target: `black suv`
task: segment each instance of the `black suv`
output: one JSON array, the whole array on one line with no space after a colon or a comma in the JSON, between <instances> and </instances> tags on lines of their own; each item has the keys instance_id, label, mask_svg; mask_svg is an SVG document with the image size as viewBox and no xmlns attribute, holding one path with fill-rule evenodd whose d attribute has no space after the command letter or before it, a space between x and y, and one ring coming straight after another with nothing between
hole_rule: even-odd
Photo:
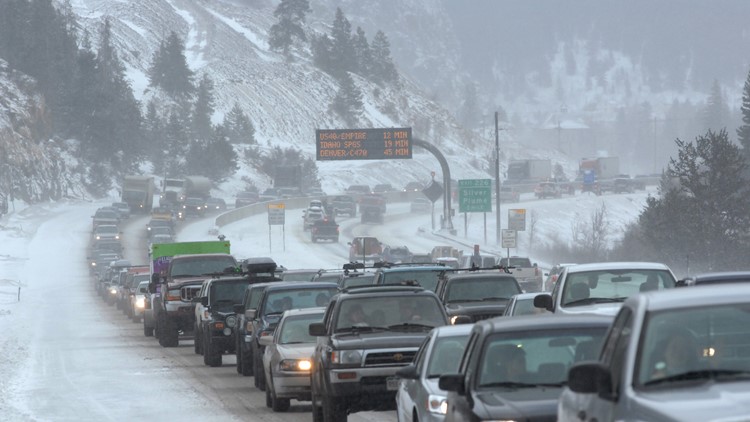
<instances>
[{"instance_id":1,"label":"black suv","mask_svg":"<svg viewBox=\"0 0 750 422\"><path fill-rule=\"evenodd\" d=\"M196 315L196 325L194 331L194 344L195 352L203 355L204 364L214 367L222 366L222 357L224 353L235 353L234 331L238 320L234 310L234 305L240 303L245 290L250 281L248 277L234 277L217 277L205 281L198 295L193 301L197 302L195 311Z\"/></svg>"},{"instance_id":2,"label":"black suv","mask_svg":"<svg viewBox=\"0 0 750 422\"><path fill-rule=\"evenodd\" d=\"M395 410L395 394L398 387L398 378L394 375L398 369L411 363L420 345L433 327L448 325L448 318L438 297L431 291L417 287L395 286L347 288L332 298L326 310L323 322L310 324L308 333L319 337L312 358L311 389L312 393L313 420L332 422L345 421L349 413L372 410Z\"/></svg>"},{"instance_id":3,"label":"black suv","mask_svg":"<svg viewBox=\"0 0 750 422\"><path fill-rule=\"evenodd\" d=\"M284 311L291 309L300 309L324 306L328 303L329 298L337 293L338 287L337 283L321 282L302 283L298 282L281 282L268 285L264 288L259 301L255 309L249 309L245 312L246 324L252 325L249 343L253 366L254 383L256 387L263 391L265 390L265 380L263 368L263 355L265 347L259 343L259 337L272 336L277 325Z\"/></svg>"},{"instance_id":4,"label":"black suv","mask_svg":"<svg viewBox=\"0 0 750 422\"><path fill-rule=\"evenodd\" d=\"M438 284L438 294L445 307L452 324L461 316L469 317L472 322L502 316L505 309L512 295L523 293L516 279L511 275L496 270L492 272L480 272L476 271L456 273L447 273L442 276Z\"/></svg>"}]
</instances>

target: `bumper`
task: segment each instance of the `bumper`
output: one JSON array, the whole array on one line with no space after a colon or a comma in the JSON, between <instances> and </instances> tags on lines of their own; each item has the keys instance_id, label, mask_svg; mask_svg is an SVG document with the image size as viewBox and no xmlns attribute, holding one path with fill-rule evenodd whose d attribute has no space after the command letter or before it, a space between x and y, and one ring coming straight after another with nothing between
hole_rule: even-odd
<instances>
[{"instance_id":1,"label":"bumper","mask_svg":"<svg viewBox=\"0 0 750 422\"><path fill-rule=\"evenodd\" d=\"M543 278L527 278L525 279L519 279L518 281L519 285L524 292L539 292L543 290Z\"/></svg>"},{"instance_id":2,"label":"bumper","mask_svg":"<svg viewBox=\"0 0 750 422\"><path fill-rule=\"evenodd\" d=\"M390 391L387 387L387 379L395 376L396 371L403 367L399 366L392 367L360 368L335 369L328 371L328 379L332 395L339 397L369 395L384 396L395 398L396 389Z\"/></svg>"},{"instance_id":3,"label":"bumper","mask_svg":"<svg viewBox=\"0 0 750 422\"><path fill-rule=\"evenodd\" d=\"M273 376L273 385L276 396L282 398L293 398L302 401L311 401L310 373L297 374L275 373Z\"/></svg>"}]
</instances>

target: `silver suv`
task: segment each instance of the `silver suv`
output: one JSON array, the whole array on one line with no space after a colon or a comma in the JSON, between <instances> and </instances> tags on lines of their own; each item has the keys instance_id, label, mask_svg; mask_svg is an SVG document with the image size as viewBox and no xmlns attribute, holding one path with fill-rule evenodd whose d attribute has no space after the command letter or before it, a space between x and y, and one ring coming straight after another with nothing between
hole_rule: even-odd
<instances>
[{"instance_id":1,"label":"silver suv","mask_svg":"<svg viewBox=\"0 0 750 422\"><path fill-rule=\"evenodd\" d=\"M527 257L512 256L498 259L498 264L503 267L508 268L510 273L516 278L524 292L538 292L543 290L543 274L540 268Z\"/></svg>"}]
</instances>

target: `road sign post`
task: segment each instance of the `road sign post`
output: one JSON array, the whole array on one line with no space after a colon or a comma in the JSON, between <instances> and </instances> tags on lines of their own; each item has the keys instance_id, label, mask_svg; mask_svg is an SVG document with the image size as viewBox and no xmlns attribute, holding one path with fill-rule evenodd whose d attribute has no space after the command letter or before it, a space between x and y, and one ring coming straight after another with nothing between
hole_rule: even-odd
<instances>
[{"instance_id":1,"label":"road sign post","mask_svg":"<svg viewBox=\"0 0 750 422\"><path fill-rule=\"evenodd\" d=\"M509 248L517 248L517 231L508 229L502 229L502 247L507 249L507 254L508 258L510 257L509 252Z\"/></svg>"},{"instance_id":2,"label":"road sign post","mask_svg":"<svg viewBox=\"0 0 750 422\"><path fill-rule=\"evenodd\" d=\"M285 203L272 203L268 205L268 213L269 235L269 253L272 252L271 226L276 225L282 225L282 234L283 250L285 251Z\"/></svg>"}]
</instances>

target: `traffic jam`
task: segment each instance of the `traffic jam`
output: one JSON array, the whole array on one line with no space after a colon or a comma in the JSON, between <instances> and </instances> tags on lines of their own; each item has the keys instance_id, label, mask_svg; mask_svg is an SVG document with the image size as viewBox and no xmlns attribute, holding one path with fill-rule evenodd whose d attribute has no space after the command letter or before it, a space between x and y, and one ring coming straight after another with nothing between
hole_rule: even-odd
<instances>
[{"instance_id":1,"label":"traffic jam","mask_svg":"<svg viewBox=\"0 0 750 422\"><path fill-rule=\"evenodd\" d=\"M236 258L232 253L231 239L176 241L184 219L219 215L226 210L207 206L208 190L199 177L182 182L183 195L131 188L121 201L95 211L88 257L94 289L103 301L143 327L143 337L154 338L154 347L192 346L196 359L207 367L234 366L248 387L264 394L266 408L275 413L311 412L313 421L340 422L363 411L402 421L463 421L696 420L737 420L750 414L750 314L747 303L750 288L735 281L748 281L750 273L712 273L679 280L667 265L651 262L563 263L544 271L527 257L484 254L476 244L468 253L452 245L435 245L431 251L412 251L404 245L390 245L374 236L355 236L347 241L348 256L343 256L340 269L290 269L267 257ZM378 193L359 191L357 185L338 195L310 198L297 228L314 242L338 243L343 236L336 218L359 219L361 224L383 224L387 219L386 185ZM143 235L148 241L136 255L148 257L148 263L129 256L122 243L123 228L135 207L146 209L150 219ZM730 289L714 289L718 283L733 283ZM186 211L193 201L203 210ZM159 197L158 207L144 198Z\"/></svg>"}]
</instances>

